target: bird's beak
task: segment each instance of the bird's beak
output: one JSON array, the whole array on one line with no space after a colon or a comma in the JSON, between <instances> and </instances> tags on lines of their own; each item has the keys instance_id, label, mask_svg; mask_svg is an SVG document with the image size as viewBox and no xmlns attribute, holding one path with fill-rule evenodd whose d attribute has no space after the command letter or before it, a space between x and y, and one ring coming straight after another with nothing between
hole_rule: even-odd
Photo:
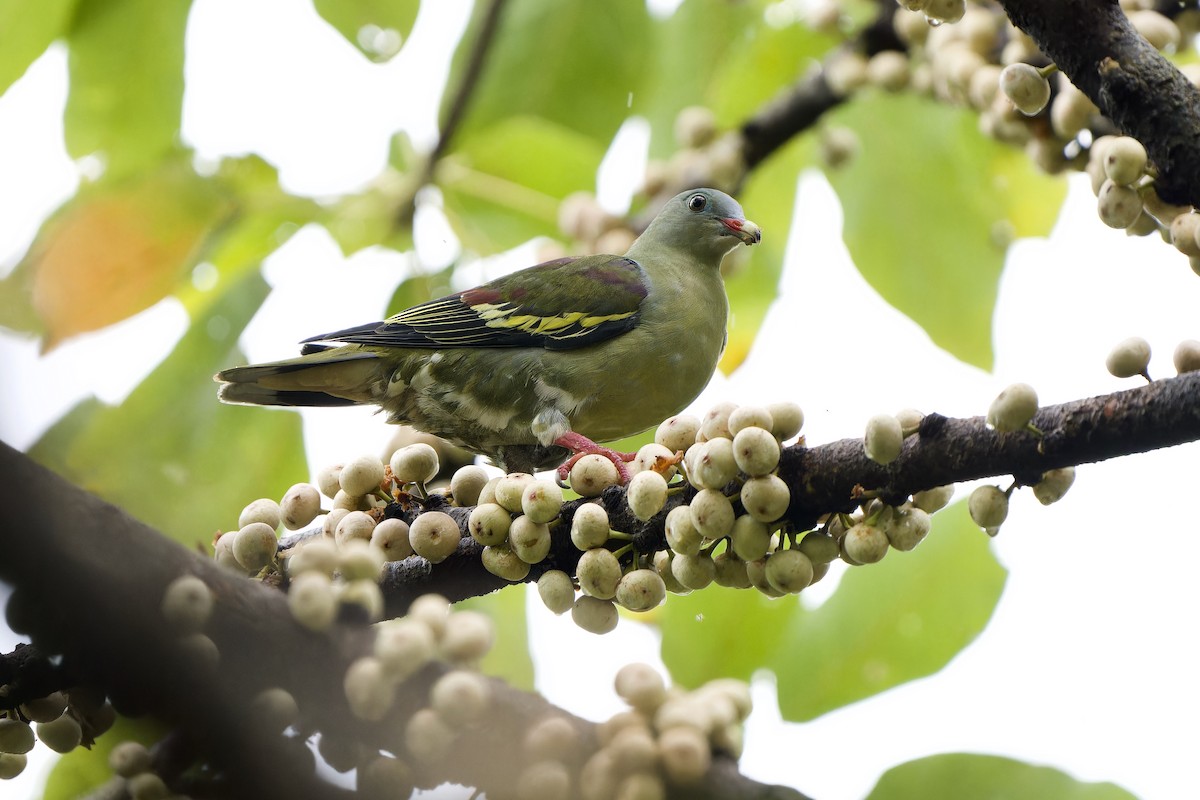
<instances>
[{"instance_id":1,"label":"bird's beak","mask_svg":"<svg viewBox=\"0 0 1200 800\"><path fill-rule=\"evenodd\" d=\"M721 218L721 222L736 236L745 244L749 246L761 242L762 234L760 227L751 221L742 219L730 218Z\"/></svg>"}]
</instances>

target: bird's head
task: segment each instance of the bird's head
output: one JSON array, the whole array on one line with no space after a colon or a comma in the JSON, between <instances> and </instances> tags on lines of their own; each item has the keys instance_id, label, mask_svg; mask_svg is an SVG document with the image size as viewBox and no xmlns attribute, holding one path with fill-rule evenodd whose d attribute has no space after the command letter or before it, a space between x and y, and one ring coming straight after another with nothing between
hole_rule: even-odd
<instances>
[{"instance_id":1,"label":"bird's head","mask_svg":"<svg viewBox=\"0 0 1200 800\"><path fill-rule=\"evenodd\" d=\"M740 242L750 246L761 240L761 230L758 225L746 219L742 208L733 198L721 191L709 188L696 188L681 193L669 200L643 235L669 246L690 251L699 256L716 257L717 261Z\"/></svg>"}]
</instances>

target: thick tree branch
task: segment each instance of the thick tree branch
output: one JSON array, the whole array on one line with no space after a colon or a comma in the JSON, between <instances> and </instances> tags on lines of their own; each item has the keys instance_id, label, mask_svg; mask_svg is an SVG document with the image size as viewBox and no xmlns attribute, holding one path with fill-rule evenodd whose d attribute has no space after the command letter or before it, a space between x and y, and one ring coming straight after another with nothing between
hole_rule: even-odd
<instances>
[{"instance_id":1,"label":"thick tree branch","mask_svg":"<svg viewBox=\"0 0 1200 800\"><path fill-rule=\"evenodd\" d=\"M124 715L148 714L180 729L188 740L185 750L199 754L226 777L197 796L338 798L354 796L315 777L304 738L315 729L339 743L347 768L380 749L404 754L404 724L425 702L430 684L450 667L432 663L403 685L386 719L374 724L352 717L341 687L348 664L370 651L374 633L365 625L337 624L328 633L316 634L293 621L283 592L232 573L173 542L114 507L73 486L6 445L0 443L0 478L12 499L0 506L0 579L16 587L7 612L13 628L29 634L42 653L60 655L71 679L105 691ZM436 763L415 763L421 787L452 780L506 794L522 765L520 746L523 733L533 722L552 714L567 718L578 730L585 755L596 747L596 727L548 704L543 698L497 683L493 684L492 712L483 723L462 733L452 754ZM216 607L205 632L220 649L220 667L206 670L183 647L158 610L168 583L184 574L200 575L213 593ZM721 799L802 798L795 790L759 784L740 775L729 759L717 758L703 786L672 790L668 796ZM260 730L248 712L252 696L270 686L282 686L295 697L301 710L300 737L269 735Z\"/></svg>"},{"instance_id":2,"label":"thick tree branch","mask_svg":"<svg viewBox=\"0 0 1200 800\"><path fill-rule=\"evenodd\" d=\"M1121 132L1139 139L1158 171L1157 192L1167 203L1200 205L1200 150L1195 146L1200 139L1200 91L1169 61L1136 32L1116 0L1063 0L1051 3L1034 0L1000 0L1012 23L1033 38L1041 50L1090 98Z\"/></svg>"}]
</instances>

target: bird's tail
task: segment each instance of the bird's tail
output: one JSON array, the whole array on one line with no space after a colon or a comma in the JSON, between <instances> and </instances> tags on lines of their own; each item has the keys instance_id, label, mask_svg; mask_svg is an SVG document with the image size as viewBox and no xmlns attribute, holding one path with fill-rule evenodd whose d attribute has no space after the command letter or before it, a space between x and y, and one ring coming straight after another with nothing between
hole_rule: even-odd
<instances>
[{"instance_id":1,"label":"bird's tail","mask_svg":"<svg viewBox=\"0 0 1200 800\"><path fill-rule=\"evenodd\" d=\"M375 402L371 388L380 381L382 364L378 354L368 351L338 347L311 353L293 359L226 369L216 374L213 379L220 382L218 397L222 402L241 404L287 406L342 406Z\"/></svg>"}]
</instances>

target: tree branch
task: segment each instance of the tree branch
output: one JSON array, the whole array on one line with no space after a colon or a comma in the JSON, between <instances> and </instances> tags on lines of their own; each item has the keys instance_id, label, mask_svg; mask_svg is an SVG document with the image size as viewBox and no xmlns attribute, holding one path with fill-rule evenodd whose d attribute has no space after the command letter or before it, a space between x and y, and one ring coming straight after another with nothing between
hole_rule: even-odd
<instances>
[{"instance_id":1,"label":"tree branch","mask_svg":"<svg viewBox=\"0 0 1200 800\"><path fill-rule=\"evenodd\" d=\"M1136 32L1116 0L1063 0L1051 4L1037 0L999 0L1014 25L1032 37L1039 47L1100 109L1121 132L1140 140L1159 172L1155 188L1167 203L1200 205L1200 156L1195 142L1200 141L1200 93L1177 68Z\"/></svg>"},{"instance_id":2,"label":"tree branch","mask_svg":"<svg viewBox=\"0 0 1200 800\"><path fill-rule=\"evenodd\" d=\"M350 662L372 651L373 631L365 625L339 624L321 635L305 629L293 619L284 594L260 582L232 574L32 462L29 458L0 442L0 478L14 500L0 505L0 579L16 587L7 613L13 628L29 634L42 653L60 655L72 679L105 691L121 714L149 714L182 730L190 747L227 779L213 790L228 798L294 797L339 798L354 796L317 778L304 739L315 730L335 740L347 755L346 769L382 750L405 753L404 724L426 701L430 685L451 667L434 662L404 683L387 717L374 724L353 718L342 690L343 677ZM509 792L522 765L522 736L532 723L553 714L569 720L579 732L583 755L596 748L596 726L556 708L542 698L494 681L490 716L480 725L463 730L452 753L436 763L413 763L420 787L452 780L502 794ZM205 632L219 648L220 667L207 670L184 650L158 610L165 587L183 573L201 576L214 595L214 610ZM760 784L741 776L728 758L716 758L703 786L671 789L668 796L721 799L804 798L795 790ZM282 686L295 697L301 710L300 737L265 735L248 713L253 695L270 686Z\"/></svg>"}]
</instances>

